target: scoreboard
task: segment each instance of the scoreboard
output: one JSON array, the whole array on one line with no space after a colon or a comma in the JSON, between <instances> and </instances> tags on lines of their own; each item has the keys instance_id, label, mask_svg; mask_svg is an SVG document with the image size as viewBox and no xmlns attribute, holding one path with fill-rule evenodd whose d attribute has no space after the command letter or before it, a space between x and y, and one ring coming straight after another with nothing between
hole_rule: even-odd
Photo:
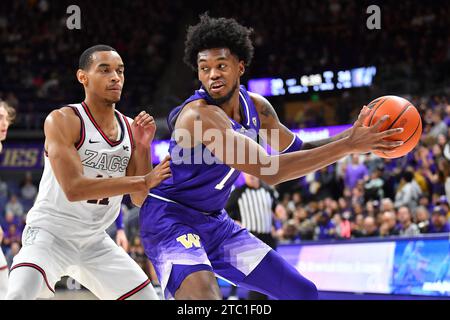
<instances>
[{"instance_id":1,"label":"scoreboard","mask_svg":"<svg viewBox=\"0 0 450 320\"><path fill-rule=\"evenodd\" d=\"M302 75L292 78L264 78L250 79L247 86L249 91L257 93L267 97L274 96L284 96L318 92L325 91L341 90L345 89L371 86L376 73L376 66L369 66L335 71L328 70L320 73Z\"/></svg>"}]
</instances>

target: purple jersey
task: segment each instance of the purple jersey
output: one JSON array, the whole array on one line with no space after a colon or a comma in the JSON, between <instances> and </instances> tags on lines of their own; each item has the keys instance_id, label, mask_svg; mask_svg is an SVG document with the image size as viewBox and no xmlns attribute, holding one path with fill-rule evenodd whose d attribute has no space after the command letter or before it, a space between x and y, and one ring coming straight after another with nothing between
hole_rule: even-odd
<instances>
[{"instance_id":1,"label":"purple jersey","mask_svg":"<svg viewBox=\"0 0 450 320\"><path fill-rule=\"evenodd\" d=\"M171 200L204 213L218 212L223 209L229 197L234 182L239 176L240 172L222 163L202 144L193 148L185 149L178 146L172 134L168 151L171 155L170 167L172 174L170 178L165 180L157 187L151 190L152 194ZM234 130L257 141L260 124L258 114L253 102L244 86L240 86L239 97L243 119L241 124L229 118ZM200 88L182 104L171 111L168 117L168 125L172 133L178 116L185 105L195 100L204 99L209 104L214 105L213 101L204 88Z\"/></svg>"}]
</instances>

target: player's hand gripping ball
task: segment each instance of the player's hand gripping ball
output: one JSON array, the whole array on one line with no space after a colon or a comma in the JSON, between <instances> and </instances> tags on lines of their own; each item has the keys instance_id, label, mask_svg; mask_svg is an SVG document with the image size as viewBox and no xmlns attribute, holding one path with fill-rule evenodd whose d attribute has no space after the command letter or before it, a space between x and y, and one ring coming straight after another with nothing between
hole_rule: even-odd
<instances>
[{"instance_id":1,"label":"player's hand gripping ball","mask_svg":"<svg viewBox=\"0 0 450 320\"><path fill-rule=\"evenodd\" d=\"M404 128L404 131L398 134L391 136L385 139L396 141L402 140L404 143L390 152L378 151L374 151L375 154L383 158L396 158L401 157L410 152L419 142L422 132L422 123L420 115L416 107L407 100L401 97L395 96L382 96L370 102L367 106L371 111L364 121L364 126L371 126L378 122L379 119L385 115L389 115L389 119L380 127L380 131L382 131L393 128Z\"/></svg>"}]
</instances>

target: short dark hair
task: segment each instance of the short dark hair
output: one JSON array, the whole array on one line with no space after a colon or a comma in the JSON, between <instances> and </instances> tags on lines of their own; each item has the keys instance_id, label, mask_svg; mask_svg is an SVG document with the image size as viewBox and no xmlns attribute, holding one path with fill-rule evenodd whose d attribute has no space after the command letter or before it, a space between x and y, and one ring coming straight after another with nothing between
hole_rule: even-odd
<instances>
[{"instance_id":1,"label":"short dark hair","mask_svg":"<svg viewBox=\"0 0 450 320\"><path fill-rule=\"evenodd\" d=\"M236 55L238 59L244 61L245 65L249 66L253 57L254 52L254 48L250 37L253 31L253 28L247 28L238 23L235 19L229 18L210 18L207 12L200 16L200 22L193 26L189 26L185 43L184 62L194 70L197 70L197 54L202 50L213 48L228 48L232 54Z\"/></svg>"},{"instance_id":2,"label":"short dark hair","mask_svg":"<svg viewBox=\"0 0 450 320\"><path fill-rule=\"evenodd\" d=\"M409 182L407 183L411 182L413 180L414 176L413 172L409 171L405 171L403 174L403 178L407 181L405 182Z\"/></svg>"},{"instance_id":3,"label":"short dark hair","mask_svg":"<svg viewBox=\"0 0 450 320\"><path fill-rule=\"evenodd\" d=\"M85 50L81 55L79 59L79 69L86 70L88 70L92 63L92 56L95 52L108 51L112 51L117 52L115 49L107 45L104 45L100 44L91 47Z\"/></svg>"}]
</instances>

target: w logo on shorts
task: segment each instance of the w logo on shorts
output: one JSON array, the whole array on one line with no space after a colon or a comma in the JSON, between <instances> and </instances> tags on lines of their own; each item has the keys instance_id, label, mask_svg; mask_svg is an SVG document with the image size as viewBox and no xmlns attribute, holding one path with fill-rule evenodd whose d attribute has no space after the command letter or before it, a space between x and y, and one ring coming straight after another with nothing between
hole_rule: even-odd
<instances>
[{"instance_id":1,"label":"w logo on shorts","mask_svg":"<svg viewBox=\"0 0 450 320\"><path fill-rule=\"evenodd\" d=\"M26 233L26 235L23 244L24 246L28 245L32 245L34 242L39 231L38 229L30 228L29 228Z\"/></svg>"},{"instance_id":2,"label":"w logo on shorts","mask_svg":"<svg viewBox=\"0 0 450 320\"><path fill-rule=\"evenodd\" d=\"M199 248L201 247L200 241L200 237L198 235L189 233L178 237L178 238L175 239L182 244L186 249L188 249L192 248L192 246Z\"/></svg>"}]
</instances>

